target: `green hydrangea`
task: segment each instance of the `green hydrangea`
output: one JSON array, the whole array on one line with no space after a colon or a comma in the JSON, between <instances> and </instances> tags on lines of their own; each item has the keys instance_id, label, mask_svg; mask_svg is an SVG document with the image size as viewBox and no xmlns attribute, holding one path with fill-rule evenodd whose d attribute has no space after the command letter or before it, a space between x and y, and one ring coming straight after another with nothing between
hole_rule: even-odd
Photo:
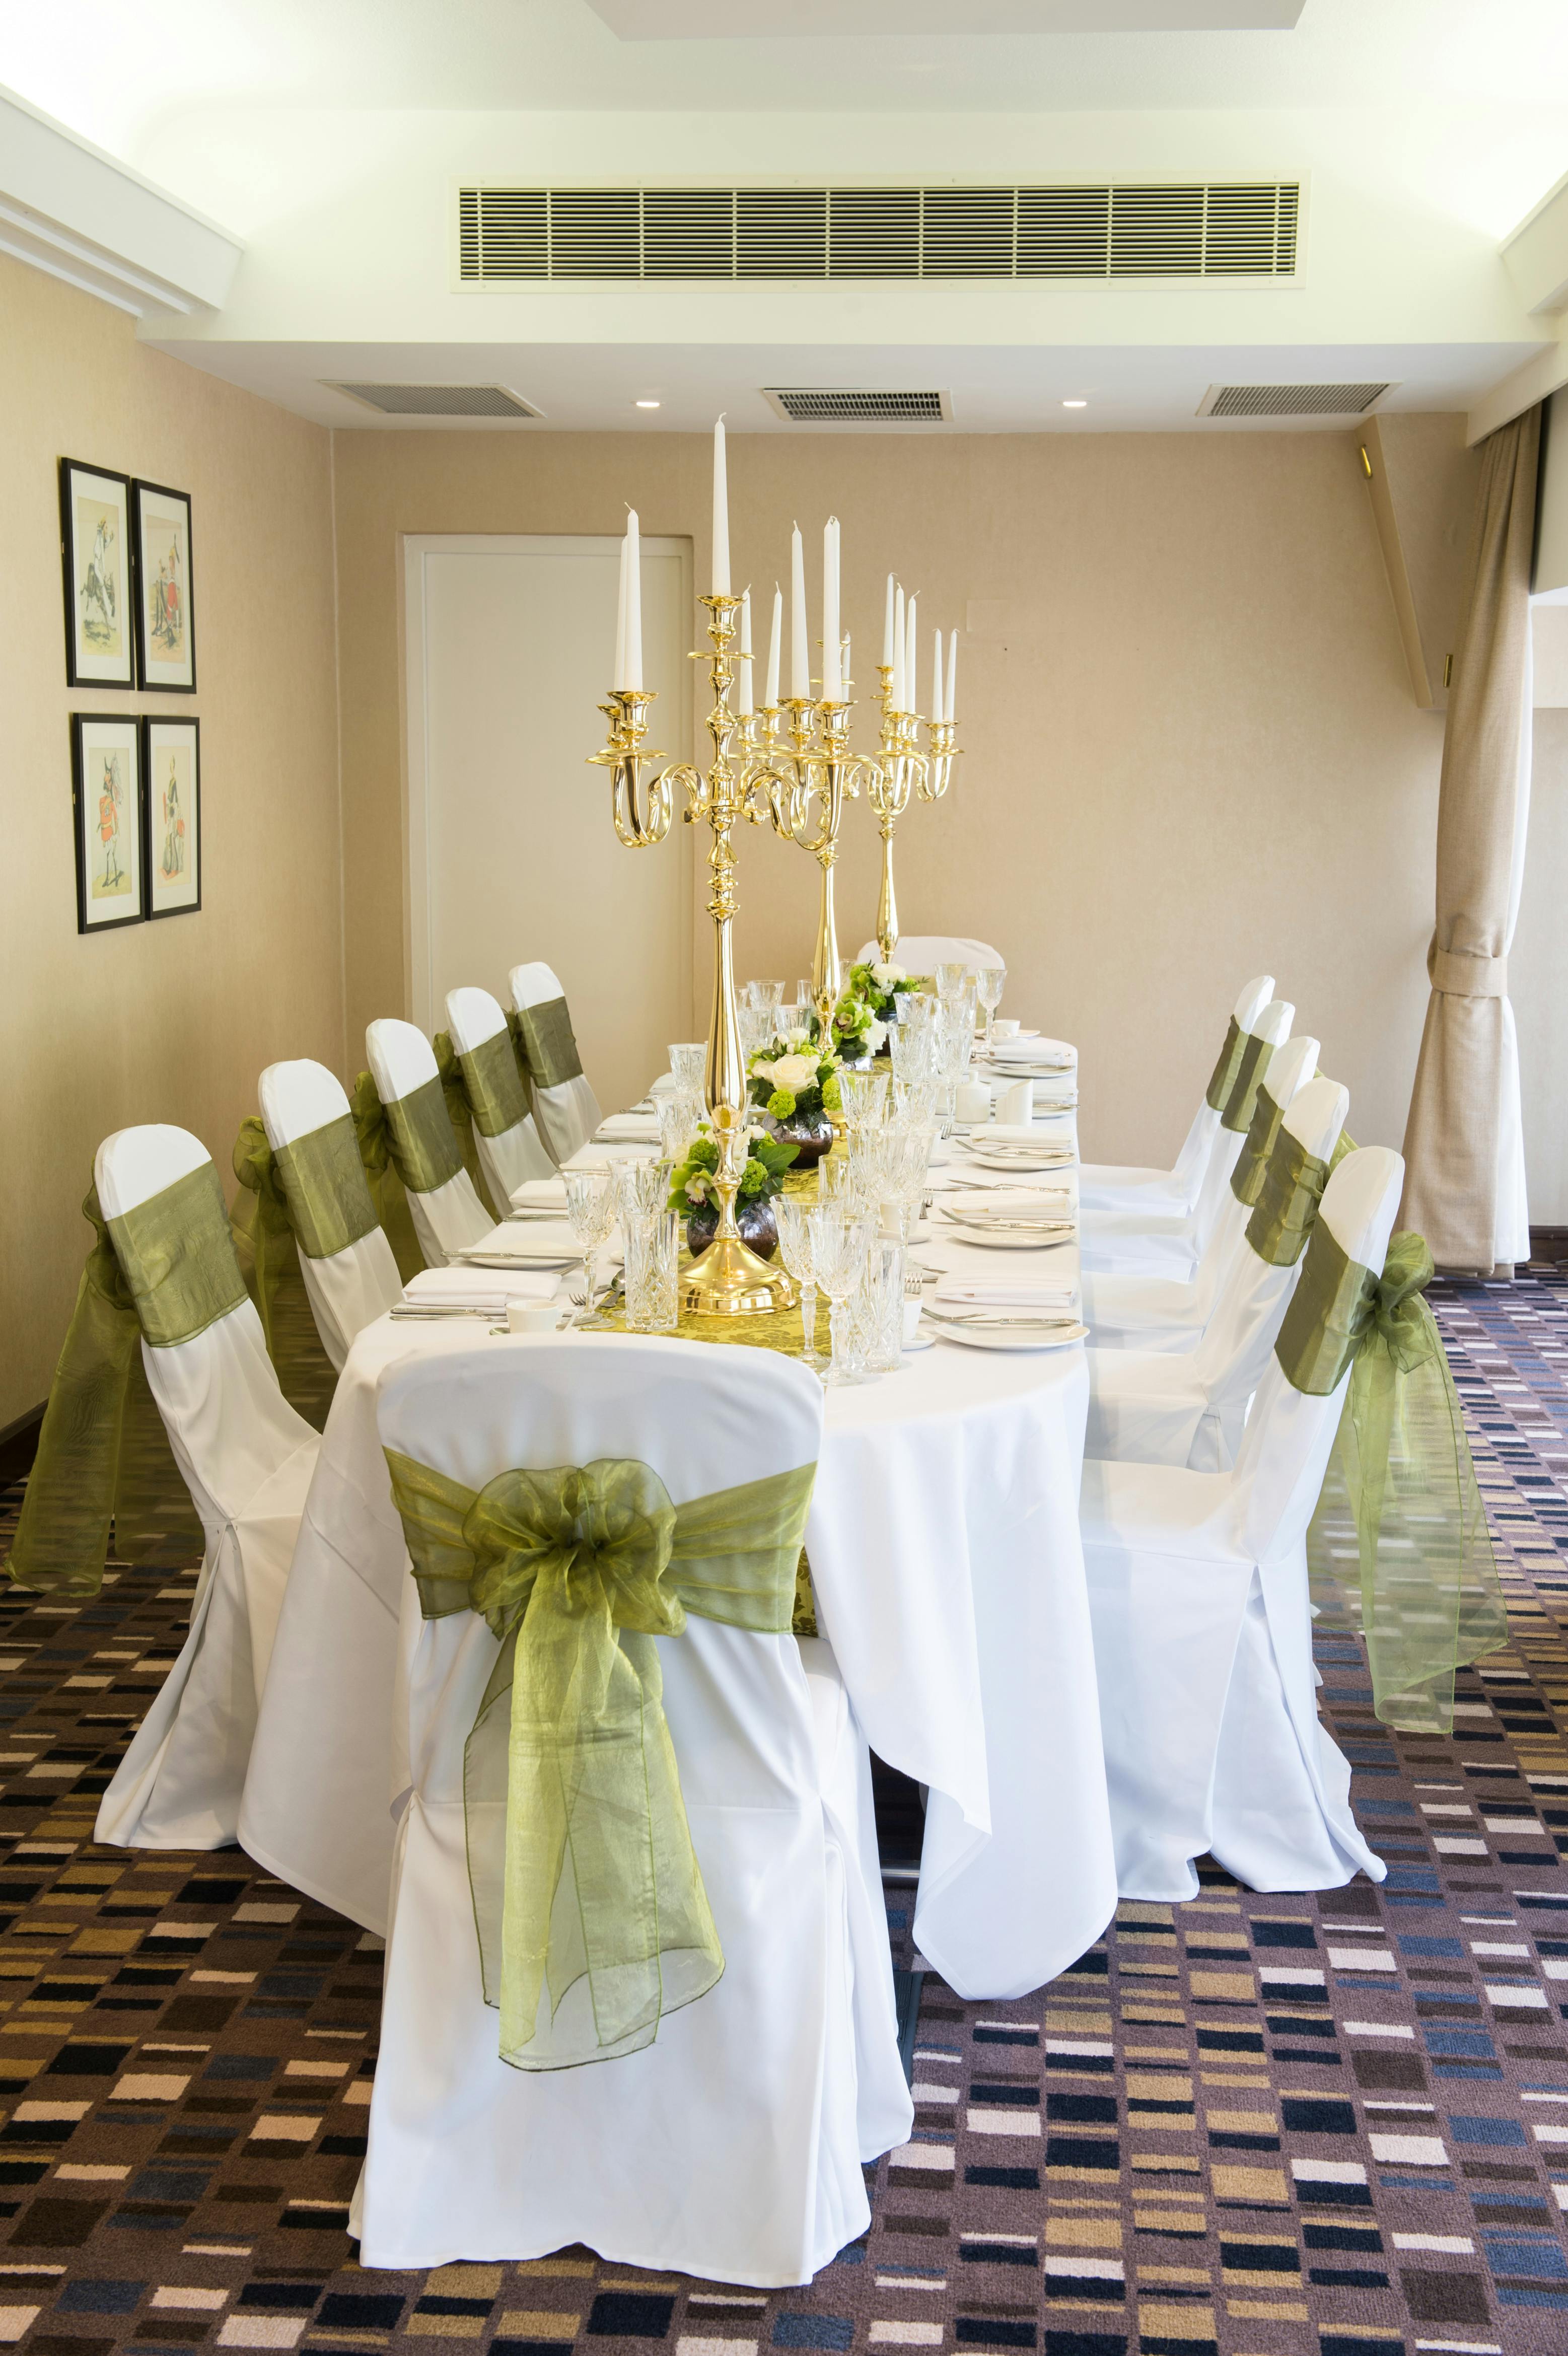
<instances>
[{"instance_id":1,"label":"green hydrangea","mask_svg":"<svg viewBox=\"0 0 1568 2356\"><path fill-rule=\"evenodd\" d=\"M824 1108L831 1112L842 1109L842 1092L839 1076L835 1070L824 1083L822 1088L822 1097Z\"/></svg>"},{"instance_id":2,"label":"green hydrangea","mask_svg":"<svg viewBox=\"0 0 1568 2356\"><path fill-rule=\"evenodd\" d=\"M768 1098L766 1108L770 1116L781 1121L789 1119L795 1113L797 1107L796 1094L786 1088L781 1087L775 1090Z\"/></svg>"}]
</instances>

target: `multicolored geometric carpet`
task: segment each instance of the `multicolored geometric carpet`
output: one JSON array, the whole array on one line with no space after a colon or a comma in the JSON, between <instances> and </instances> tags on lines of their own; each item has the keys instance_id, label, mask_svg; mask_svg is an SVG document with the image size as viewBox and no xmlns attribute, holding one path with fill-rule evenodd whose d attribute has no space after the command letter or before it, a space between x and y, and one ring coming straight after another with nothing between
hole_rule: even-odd
<instances>
[{"instance_id":1,"label":"multicolored geometric carpet","mask_svg":"<svg viewBox=\"0 0 1568 2356\"><path fill-rule=\"evenodd\" d=\"M758 2356L759 2350L1020 2350L1074 2356L1560 2356L1568 2347L1568 1762L1557 1713L1568 1706L1568 1282L1539 1269L1512 1286L1438 1287L1434 1296L1467 1409L1512 1613L1513 1648L1465 1676L1454 1740L1393 1738L1377 1723L1359 1648L1324 1643L1325 1706L1356 1768L1355 1802L1391 1874L1323 1897L1254 1897L1209 1867L1190 1905L1124 1905L1107 1937L1050 1988L1016 2004L966 2005L928 1976L918 2024L914 2139L872 2171L873 2229L805 2289L768 2295L612 2265L578 2248L531 2264L454 2265L422 2277L360 2272L345 2230L375 2063L379 1943L263 1875L239 1853L131 1856L91 1844L98 1795L178 1644L191 1579L122 1571L93 1607L55 1606L0 1589L0 2339L52 2356L187 2356L198 2346L339 2356L456 2340L508 2356ZM890 1930L908 1944L908 1890L889 1883ZM887 1787L889 1847L898 1841L897 1794Z\"/></svg>"}]
</instances>

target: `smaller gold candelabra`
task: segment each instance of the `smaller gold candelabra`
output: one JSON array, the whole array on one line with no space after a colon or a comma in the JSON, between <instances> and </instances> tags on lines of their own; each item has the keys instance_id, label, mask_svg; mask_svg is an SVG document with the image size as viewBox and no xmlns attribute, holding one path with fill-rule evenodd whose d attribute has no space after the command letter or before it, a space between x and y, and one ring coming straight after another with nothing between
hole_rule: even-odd
<instances>
[{"instance_id":1,"label":"smaller gold candelabra","mask_svg":"<svg viewBox=\"0 0 1568 2356\"><path fill-rule=\"evenodd\" d=\"M834 875L844 802L858 798L861 773L871 765L848 750L847 738L852 709L846 679L843 701L790 698L753 716L746 741L754 757L748 814L755 823L769 819L778 835L799 845L818 862L820 872L819 920L811 972L812 999L824 1044L831 1040L831 1020L843 991L843 965L836 932ZM787 746L779 746L780 713L786 715Z\"/></svg>"},{"instance_id":2,"label":"smaller gold candelabra","mask_svg":"<svg viewBox=\"0 0 1568 2356\"><path fill-rule=\"evenodd\" d=\"M878 666L882 718L881 759L865 764L868 798L878 823L882 844L881 878L875 930L883 962L892 961L899 935L894 873L894 832L913 795L929 803L940 799L949 789L956 751L956 723L950 721L925 722L920 714L895 710L891 701L893 667ZM923 725L929 731L929 749L922 753L918 746L918 732Z\"/></svg>"}]
</instances>

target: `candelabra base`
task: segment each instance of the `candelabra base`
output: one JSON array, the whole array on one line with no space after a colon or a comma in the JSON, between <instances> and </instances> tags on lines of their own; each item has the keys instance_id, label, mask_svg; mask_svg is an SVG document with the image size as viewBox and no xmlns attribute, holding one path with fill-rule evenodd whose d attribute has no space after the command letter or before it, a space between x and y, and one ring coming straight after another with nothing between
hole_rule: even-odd
<instances>
[{"instance_id":1,"label":"candelabra base","mask_svg":"<svg viewBox=\"0 0 1568 2356\"><path fill-rule=\"evenodd\" d=\"M694 1313L723 1316L765 1314L795 1306L797 1292L788 1273L765 1262L736 1236L718 1236L684 1273L682 1295L682 1307Z\"/></svg>"}]
</instances>

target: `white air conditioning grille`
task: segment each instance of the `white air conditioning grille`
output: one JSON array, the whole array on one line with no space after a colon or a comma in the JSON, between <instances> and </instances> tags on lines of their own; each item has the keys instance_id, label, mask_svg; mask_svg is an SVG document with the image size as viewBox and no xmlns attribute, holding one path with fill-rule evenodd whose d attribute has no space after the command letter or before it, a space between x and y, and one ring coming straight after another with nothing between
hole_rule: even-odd
<instances>
[{"instance_id":1,"label":"white air conditioning grille","mask_svg":"<svg viewBox=\"0 0 1568 2356\"><path fill-rule=\"evenodd\" d=\"M458 197L459 279L475 284L532 280L932 280L964 278L1290 277L1296 270L1300 183L851 188L583 188L464 187Z\"/></svg>"},{"instance_id":2,"label":"white air conditioning grille","mask_svg":"<svg viewBox=\"0 0 1568 2356\"><path fill-rule=\"evenodd\" d=\"M513 392L498 386L410 385L328 380L329 389L338 391L386 415L540 418L542 414Z\"/></svg>"},{"instance_id":3,"label":"white air conditioning grille","mask_svg":"<svg viewBox=\"0 0 1568 2356\"><path fill-rule=\"evenodd\" d=\"M792 423L941 423L951 414L946 395L939 391L887 391L856 389L765 388L763 396L783 415Z\"/></svg>"},{"instance_id":4,"label":"white air conditioning grille","mask_svg":"<svg viewBox=\"0 0 1568 2356\"><path fill-rule=\"evenodd\" d=\"M1197 413L1215 417L1273 417L1357 416L1364 414L1391 387L1389 381L1277 385L1238 385L1211 387Z\"/></svg>"}]
</instances>

